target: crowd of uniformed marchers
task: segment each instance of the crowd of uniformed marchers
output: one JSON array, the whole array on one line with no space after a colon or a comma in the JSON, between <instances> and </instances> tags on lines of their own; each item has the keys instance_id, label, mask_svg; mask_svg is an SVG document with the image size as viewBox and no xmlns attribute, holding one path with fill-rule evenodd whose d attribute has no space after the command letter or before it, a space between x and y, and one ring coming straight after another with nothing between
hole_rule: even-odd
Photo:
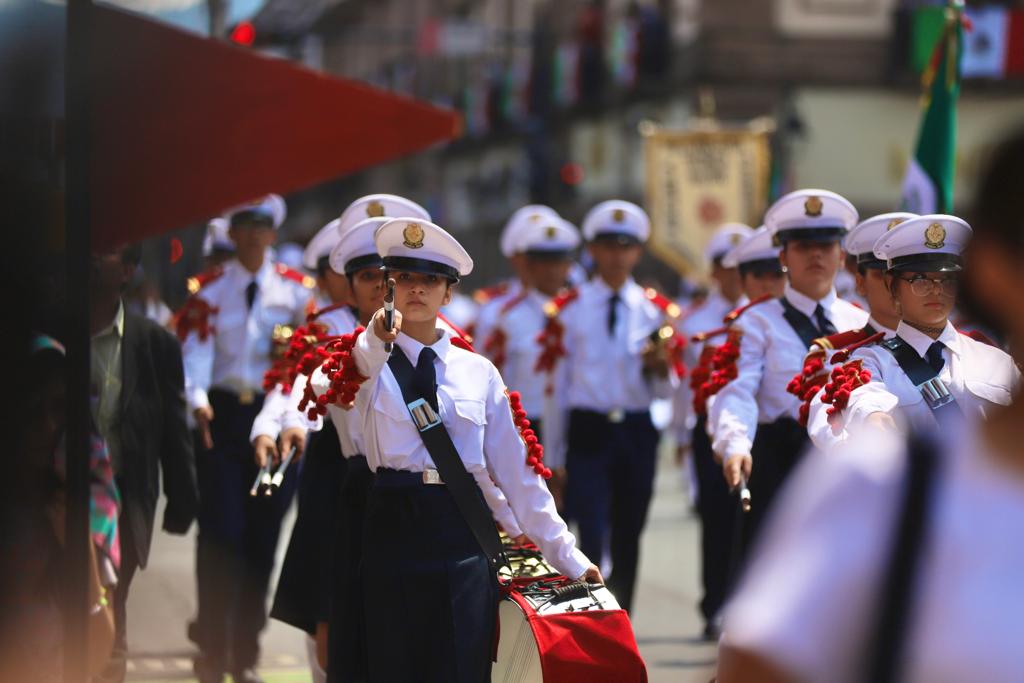
<instances>
[{"instance_id":1,"label":"crowd of uniformed marchers","mask_svg":"<svg viewBox=\"0 0 1024 683\"><path fill-rule=\"evenodd\" d=\"M701 546L705 638L721 640L720 681L1021 680L1024 650L1014 645L1024 601L1015 573L1023 564L1024 470L1014 403L1021 372L1001 345L1024 328L1024 300L1018 289L1024 230L1020 217L1022 143L1019 138L1000 148L970 217L899 212L865 217L844 196L825 189L800 189L775 200L757 228L727 223L709 237L704 255L714 287L699 305L673 301L633 279L651 229L647 213L634 203L611 199L592 207L578 228L547 206L527 205L510 216L499 241L515 277L467 298L454 287L474 269L471 256L420 204L389 193L357 198L315 235L304 252L306 275L271 261L271 246L286 211L277 195L235 209L211 224L211 243L232 253L190 282L191 296L174 321L183 349L186 400L197 431L200 506L197 556L198 613L189 633L201 651L194 665L202 683L254 668L282 517L296 489L300 506L269 615L308 632L313 677L331 681L481 681L490 678L499 598L489 535L536 547L564 577L606 584L626 611L635 605L639 548L653 491L659 440L667 430L694 474ZM289 461L274 495L263 496L259 477ZM658 429L650 408L658 402L672 405L672 422Z\"/></svg>"}]
</instances>

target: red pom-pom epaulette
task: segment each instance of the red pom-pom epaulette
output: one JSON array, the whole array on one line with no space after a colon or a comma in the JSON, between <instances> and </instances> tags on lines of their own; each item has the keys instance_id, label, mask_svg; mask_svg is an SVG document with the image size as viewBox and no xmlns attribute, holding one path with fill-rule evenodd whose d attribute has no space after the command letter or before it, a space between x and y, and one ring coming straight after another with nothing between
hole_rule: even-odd
<instances>
[{"instance_id":1,"label":"red pom-pom epaulette","mask_svg":"<svg viewBox=\"0 0 1024 683\"><path fill-rule=\"evenodd\" d=\"M502 305L498 316L499 320L492 332L484 342L484 351L499 370L503 367L506 357L507 335L502 326L501 322L505 315L527 298L528 294L525 290L516 296L511 298Z\"/></svg>"},{"instance_id":2,"label":"red pom-pom epaulette","mask_svg":"<svg viewBox=\"0 0 1024 683\"><path fill-rule=\"evenodd\" d=\"M727 314L723 319L723 323L730 324L734 322L744 313L753 307L775 298L770 294L765 294L751 301L746 304L735 309Z\"/></svg>"},{"instance_id":3,"label":"red pom-pom epaulette","mask_svg":"<svg viewBox=\"0 0 1024 683\"><path fill-rule=\"evenodd\" d=\"M711 363L712 371L709 378L702 386L703 397L704 401L715 395L738 375L737 361L740 354L740 344L743 332L733 327L728 333L726 341L715 349Z\"/></svg>"},{"instance_id":4,"label":"red pom-pom epaulette","mask_svg":"<svg viewBox=\"0 0 1024 683\"><path fill-rule=\"evenodd\" d=\"M858 349L884 340L885 336L885 332L879 332L875 334L850 344L834 353L830 360L831 364L845 363L853 352Z\"/></svg>"},{"instance_id":5,"label":"red pom-pom epaulette","mask_svg":"<svg viewBox=\"0 0 1024 683\"><path fill-rule=\"evenodd\" d=\"M527 418L527 413L521 404L521 395L515 391L509 391L505 389L516 427L526 447L526 465L533 469L535 473L545 479L550 479L553 473L543 462L543 447L540 443L535 433L530 426L530 422Z\"/></svg>"},{"instance_id":6,"label":"red pom-pom epaulette","mask_svg":"<svg viewBox=\"0 0 1024 683\"><path fill-rule=\"evenodd\" d=\"M218 309L202 299L194 296L188 299L174 316L173 323L177 336L181 342L185 341L191 333L195 332L201 341L205 341L214 330L209 319L212 314L216 313Z\"/></svg>"},{"instance_id":7,"label":"red pom-pom epaulette","mask_svg":"<svg viewBox=\"0 0 1024 683\"><path fill-rule=\"evenodd\" d=\"M439 311L437 317L443 322L450 327L457 337L460 337L467 342L471 344L474 341L472 336L467 332L457 326Z\"/></svg>"},{"instance_id":8,"label":"red pom-pom epaulette","mask_svg":"<svg viewBox=\"0 0 1024 683\"><path fill-rule=\"evenodd\" d=\"M293 269L283 264L279 263L275 265L275 270L280 276L297 283L308 289L312 289L315 285L315 281L312 277L301 272Z\"/></svg>"},{"instance_id":9,"label":"red pom-pom epaulette","mask_svg":"<svg viewBox=\"0 0 1024 683\"><path fill-rule=\"evenodd\" d=\"M545 391L550 395L553 391L552 379L553 375L552 371L560 358L566 354L566 350L563 344L564 326L559 317L562 310L570 303L578 298L579 294L578 289L569 289L557 295L544 305L544 310L547 320L545 326L535 339L541 347L541 351L535 363L534 372L548 373L548 381Z\"/></svg>"},{"instance_id":10,"label":"red pom-pom epaulette","mask_svg":"<svg viewBox=\"0 0 1024 683\"><path fill-rule=\"evenodd\" d=\"M475 349L468 340L464 337L457 337L453 336L451 339L452 346L468 351L472 353L476 353Z\"/></svg>"},{"instance_id":11,"label":"red pom-pom epaulette","mask_svg":"<svg viewBox=\"0 0 1024 683\"><path fill-rule=\"evenodd\" d=\"M798 423L802 426L806 426L811 402L823 385L827 382L828 372L826 365L826 355L832 351L846 351L845 360L853 349L858 348L878 336L870 337L864 328L841 332L814 340L805 358L801 372L794 376L785 389L803 401L799 411ZM879 333L883 339L885 334Z\"/></svg>"},{"instance_id":12,"label":"red pom-pom epaulette","mask_svg":"<svg viewBox=\"0 0 1024 683\"><path fill-rule=\"evenodd\" d=\"M366 329L360 326L351 333L332 339L323 346L314 347L313 353L306 354L303 358L303 374L311 374L318 366L331 383L324 395L317 396L310 383L306 384L305 390L298 409L306 414L311 421L327 413L327 406L332 403L352 404L360 387L368 378L359 374L352 351L358 337Z\"/></svg>"},{"instance_id":13,"label":"red pom-pom epaulette","mask_svg":"<svg viewBox=\"0 0 1024 683\"><path fill-rule=\"evenodd\" d=\"M306 325L296 328L289 339L287 348L281 357L274 362L263 378L263 389L268 392L277 385L281 384L283 393L288 394L299 374L310 375L317 365L315 350L316 346L338 338L337 336L330 336L325 325L311 319Z\"/></svg>"},{"instance_id":14,"label":"red pom-pom epaulette","mask_svg":"<svg viewBox=\"0 0 1024 683\"><path fill-rule=\"evenodd\" d=\"M828 421L834 433L839 433L842 429L842 412L847 407L851 394L856 388L868 384L871 380L871 372L863 368L863 363L859 358L841 365L836 365L830 375L830 381L824 385L821 401L831 406L827 409Z\"/></svg>"},{"instance_id":15,"label":"red pom-pom epaulette","mask_svg":"<svg viewBox=\"0 0 1024 683\"><path fill-rule=\"evenodd\" d=\"M706 411L706 401L707 397L704 393L704 386L711 378L713 358L717 347L710 345L705 345L702 349L696 367L691 371L690 380L690 387L693 393L693 410L698 415L704 415Z\"/></svg>"},{"instance_id":16,"label":"red pom-pom epaulette","mask_svg":"<svg viewBox=\"0 0 1024 683\"><path fill-rule=\"evenodd\" d=\"M331 312L347 307L349 305L343 302L326 306L321 308L317 308L313 307L311 311L307 309L306 322L310 323Z\"/></svg>"},{"instance_id":17,"label":"red pom-pom epaulette","mask_svg":"<svg viewBox=\"0 0 1024 683\"><path fill-rule=\"evenodd\" d=\"M218 266L188 278L185 284L190 295L196 294L203 288L212 282L220 278L224 273L223 267Z\"/></svg>"},{"instance_id":18,"label":"red pom-pom epaulette","mask_svg":"<svg viewBox=\"0 0 1024 683\"><path fill-rule=\"evenodd\" d=\"M652 288L645 288L644 293L646 298L671 318L676 319L680 317L682 311L678 305L670 299Z\"/></svg>"},{"instance_id":19,"label":"red pom-pom epaulette","mask_svg":"<svg viewBox=\"0 0 1024 683\"><path fill-rule=\"evenodd\" d=\"M509 288L509 282L502 282L495 285L479 289L474 292L472 297L477 304L482 305L496 298L505 294Z\"/></svg>"}]
</instances>

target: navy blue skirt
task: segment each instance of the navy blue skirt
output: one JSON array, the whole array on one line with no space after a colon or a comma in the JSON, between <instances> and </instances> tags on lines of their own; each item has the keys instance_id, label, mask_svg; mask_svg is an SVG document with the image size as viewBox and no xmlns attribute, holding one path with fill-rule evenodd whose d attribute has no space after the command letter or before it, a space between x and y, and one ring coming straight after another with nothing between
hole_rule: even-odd
<instances>
[{"instance_id":1,"label":"navy blue skirt","mask_svg":"<svg viewBox=\"0 0 1024 683\"><path fill-rule=\"evenodd\" d=\"M368 680L391 683L416 682L452 682L481 683L490 679L499 595L497 581L485 556L445 485L422 485L421 474L379 470L367 504L362 571L362 588L367 631Z\"/></svg>"},{"instance_id":2,"label":"navy blue skirt","mask_svg":"<svg viewBox=\"0 0 1024 683\"><path fill-rule=\"evenodd\" d=\"M341 454L339 440L332 422L326 421L323 429L311 435L302 461L299 477L297 515L281 570L270 616L300 629L311 635L315 634L317 622L327 622L329 614L328 608L332 584L331 549L334 539L339 495L345 476L346 462Z\"/></svg>"}]
</instances>

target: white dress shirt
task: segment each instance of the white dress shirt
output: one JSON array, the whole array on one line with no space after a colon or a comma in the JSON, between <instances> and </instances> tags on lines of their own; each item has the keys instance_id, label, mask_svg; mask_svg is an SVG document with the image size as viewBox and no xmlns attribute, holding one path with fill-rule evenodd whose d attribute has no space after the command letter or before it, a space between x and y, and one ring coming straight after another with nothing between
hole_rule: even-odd
<instances>
[{"instance_id":1,"label":"white dress shirt","mask_svg":"<svg viewBox=\"0 0 1024 683\"><path fill-rule=\"evenodd\" d=\"M937 340L901 321L895 333L923 358L934 341L944 342L943 356L945 363L937 378L947 386L965 416L983 418L995 405L1008 405L1020 379L1020 373L1011 357L1002 350L960 334L949 321ZM850 360L862 359L864 368L871 373L871 382L853 390L843 415L846 431L854 433L860 430L868 416L875 412L883 412L891 415L905 426L928 430L936 425L935 417L920 391L909 379L890 352L878 346L870 346L855 350Z\"/></svg>"},{"instance_id":2,"label":"white dress shirt","mask_svg":"<svg viewBox=\"0 0 1024 683\"><path fill-rule=\"evenodd\" d=\"M670 371L666 378L644 377L642 353L651 335L667 321L667 315L646 297L644 288L630 278L620 289L615 328L610 335L607 328L609 304L613 291L599 276L580 286L578 298L567 305L559 315L565 330L563 341L567 354L561 361L568 365L566 404L571 409L581 409L605 413L617 410L632 412L648 411L654 398L669 399L679 383L675 373Z\"/></svg>"},{"instance_id":3,"label":"white dress shirt","mask_svg":"<svg viewBox=\"0 0 1024 683\"><path fill-rule=\"evenodd\" d=\"M547 374L536 372L535 367L542 350L536 338L544 329L548 320L543 308L550 298L533 289L516 297L508 298L494 322L491 333L500 329L506 336L504 364L499 371L510 389L520 392L523 406L531 419L542 416L541 435L547 466L554 469L565 465L565 445L561 439L564 427L566 363L559 363L554 370L555 376L550 379ZM477 346L478 351L486 342L480 338ZM550 393L545 390L549 386L553 389Z\"/></svg>"},{"instance_id":4,"label":"white dress shirt","mask_svg":"<svg viewBox=\"0 0 1024 683\"><path fill-rule=\"evenodd\" d=\"M504 495L522 529L538 546L546 558L561 572L570 577L580 577L591 564L576 547L576 541L555 509L554 501L543 480L526 463L525 445L514 423L503 380L494 365L484 357L452 345L449 333L440 331L438 341L433 344L439 414L466 468L478 483L490 508L500 523L503 510L490 493L496 490ZM418 472L435 466L410 416L400 389L387 363L389 356L380 340L370 331L359 336L354 352L359 371L369 379L356 394L356 406L363 418L368 463L371 469L385 468ZM401 332L395 343L415 365L424 346Z\"/></svg>"},{"instance_id":5,"label":"white dress shirt","mask_svg":"<svg viewBox=\"0 0 1024 683\"><path fill-rule=\"evenodd\" d=\"M807 425L808 433L815 447L825 452L829 451L847 438L846 429L834 430L828 419L827 411L831 406L821 402L824 387L809 402L809 408ZM881 332L885 335L883 339L889 339L896 335L896 330L883 326L872 317L867 322L875 331L875 333ZM835 366L829 362L835 352L830 350L826 353L824 361L825 365L823 372L830 373Z\"/></svg>"},{"instance_id":6,"label":"white dress shirt","mask_svg":"<svg viewBox=\"0 0 1024 683\"><path fill-rule=\"evenodd\" d=\"M749 455L758 425L771 423L783 418L797 419L801 400L787 391L787 386L794 376L801 371L808 348L784 317L784 308L780 300L769 300L749 309L733 325L743 331L737 363L738 376L718 393L709 406L709 424L714 429L712 442L715 452L727 458L739 454ZM790 304L813 321L815 308L820 304L831 323L840 332L862 327L869 320L866 312L838 298L833 289L819 302L794 290L787 284L783 295Z\"/></svg>"},{"instance_id":7,"label":"white dress shirt","mask_svg":"<svg viewBox=\"0 0 1024 683\"><path fill-rule=\"evenodd\" d=\"M725 340L724 335L704 342L695 342L691 340L694 335L719 328L724 325L723 319L730 312L747 303L747 298L742 295L738 301L730 302L717 290L712 292L702 304L686 316L679 327L679 333L685 336L687 344L684 350L684 360L688 369L695 368L706 344L715 345ZM692 432L697 420L693 404L693 392L688 378L683 378L673 396L673 415L672 430L678 445L689 446L692 439Z\"/></svg>"},{"instance_id":8,"label":"white dress shirt","mask_svg":"<svg viewBox=\"0 0 1024 683\"><path fill-rule=\"evenodd\" d=\"M758 654L799 680L847 683L863 680L862 672L895 526L905 492L906 458L900 438L872 431L825 457L804 458L779 500L736 593L725 609L723 644ZM1020 625L1024 588L1019 572L1024 563L1024 544L1019 542L1020 520L1024 519L1024 478L996 460L969 419L942 442L949 446L937 454L940 464L930 504L928 528L917 574L904 651L907 662L901 679L910 683L931 683L971 681L1020 682L1024 668L1024 650L1021 646Z\"/></svg>"},{"instance_id":9,"label":"white dress shirt","mask_svg":"<svg viewBox=\"0 0 1024 683\"><path fill-rule=\"evenodd\" d=\"M221 388L238 394L262 392L263 377L271 363L270 355L273 329L277 325L298 325L304 322L306 306L313 293L307 287L282 275L274 264L266 260L257 273L250 273L236 259L225 262L223 274L193 295L211 306L210 333L204 341L192 331L182 345L185 374L186 396L191 411L209 405L207 393L210 388ZM257 292L251 309L247 309L246 292L249 283L257 282Z\"/></svg>"},{"instance_id":10,"label":"white dress shirt","mask_svg":"<svg viewBox=\"0 0 1024 683\"><path fill-rule=\"evenodd\" d=\"M504 305L511 299L519 295L523 289L522 282L517 278L511 279L505 292L490 299L484 303L477 309L473 328L474 342L481 344L489 337Z\"/></svg>"}]
</instances>

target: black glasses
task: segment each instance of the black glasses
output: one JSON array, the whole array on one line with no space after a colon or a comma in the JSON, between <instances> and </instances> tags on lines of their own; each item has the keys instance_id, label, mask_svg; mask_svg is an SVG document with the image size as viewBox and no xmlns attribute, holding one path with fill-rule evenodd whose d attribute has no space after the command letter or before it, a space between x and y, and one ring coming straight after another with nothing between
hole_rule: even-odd
<instances>
[{"instance_id":1,"label":"black glasses","mask_svg":"<svg viewBox=\"0 0 1024 683\"><path fill-rule=\"evenodd\" d=\"M951 297L956 295L959 285L959 279L955 277L939 278L934 279L925 277L921 275L916 275L908 278L903 277L898 278L909 283L912 293L917 296L922 297L928 296L936 292L940 292L944 295Z\"/></svg>"}]
</instances>

